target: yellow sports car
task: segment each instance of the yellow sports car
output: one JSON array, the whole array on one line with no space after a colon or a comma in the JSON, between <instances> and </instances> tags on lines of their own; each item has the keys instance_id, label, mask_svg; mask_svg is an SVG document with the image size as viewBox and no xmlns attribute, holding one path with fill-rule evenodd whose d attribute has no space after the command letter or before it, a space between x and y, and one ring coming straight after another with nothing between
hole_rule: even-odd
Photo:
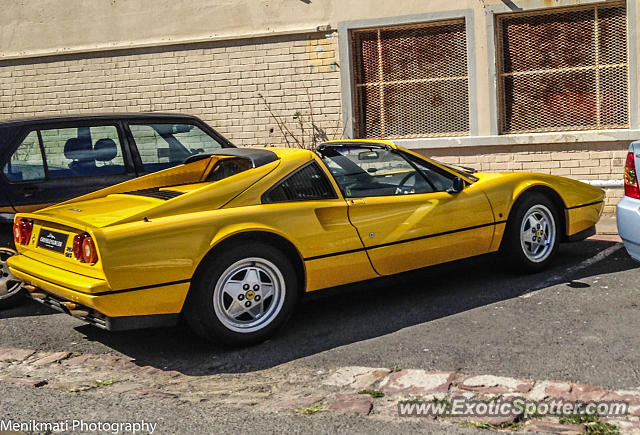
<instances>
[{"instance_id":1,"label":"yellow sports car","mask_svg":"<svg viewBox=\"0 0 640 435\"><path fill-rule=\"evenodd\" d=\"M287 321L302 293L501 250L505 262L522 271L539 271L552 260L560 241L579 240L591 235L603 209L603 190L559 176L528 173L476 173L471 169L444 165L385 141L335 141L323 144L315 151L282 148L224 149L191 157L181 166L122 183L34 213L17 214L13 231L19 254L8 261L12 274L24 281L31 298L106 329L117 330L173 324L182 314L195 331L211 340L236 346L264 340Z\"/></svg>"}]
</instances>

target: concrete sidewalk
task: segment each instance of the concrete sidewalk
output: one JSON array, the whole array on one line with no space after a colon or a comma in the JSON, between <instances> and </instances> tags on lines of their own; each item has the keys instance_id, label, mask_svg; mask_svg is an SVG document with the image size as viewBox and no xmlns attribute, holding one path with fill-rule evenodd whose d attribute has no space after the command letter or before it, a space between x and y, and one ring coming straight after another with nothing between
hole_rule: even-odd
<instances>
[{"instance_id":1,"label":"concrete sidewalk","mask_svg":"<svg viewBox=\"0 0 640 435\"><path fill-rule=\"evenodd\" d=\"M600 221L596 224L596 228L597 234L618 234L616 218L615 214L606 214L601 217Z\"/></svg>"}]
</instances>

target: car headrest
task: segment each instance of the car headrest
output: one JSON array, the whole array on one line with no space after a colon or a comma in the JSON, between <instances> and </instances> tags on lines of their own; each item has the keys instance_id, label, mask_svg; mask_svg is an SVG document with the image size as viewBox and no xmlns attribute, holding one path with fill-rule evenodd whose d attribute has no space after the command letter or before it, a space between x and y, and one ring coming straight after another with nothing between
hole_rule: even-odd
<instances>
[{"instance_id":1,"label":"car headrest","mask_svg":"<svg viewBox=\"0 0 640 435\"><path fill-rule=\"evenodd\" d=\"M64 154L67 159L85 162L94 160L94 154L91 145L90 141L77 138L71 138L66 141L64 148Z\"/></svg>"},{"instance_id":2,"label":"car headrest","mask_svg":"<svg viewBox=\"0 0 640 435\"><path fill-rule=\"evenodd\" d=\"M105 138L98 140L94 146L95 160L102 162L108 162L112 160L117 157L118 152L117 147L115 141L109 138Z\"/></svg>"}]
</instances>

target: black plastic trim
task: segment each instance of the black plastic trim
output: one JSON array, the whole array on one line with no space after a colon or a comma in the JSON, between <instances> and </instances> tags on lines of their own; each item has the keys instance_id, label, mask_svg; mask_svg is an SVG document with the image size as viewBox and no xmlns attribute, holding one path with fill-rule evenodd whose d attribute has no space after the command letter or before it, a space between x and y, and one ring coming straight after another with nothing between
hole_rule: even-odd
<instances>
[{"instance_id":1,"label":"black plastic trim","mask_svg":"<svg viewBox=\"0 0 640 435\"><path fill-rule=\"evenodd\" d=\"M564 241L571 242L576 242L581 241L587 238L596 234L596 227L594 224L593 226L575 234L570 236L565 237Z\"/></svg>"},{"instance_id":2,"label":"black plastic trim","mask_svg":"<svg viewBox=\"0 0 640 435\"><path fill-rule=\"evenodd\" d=\"M570 210L574 209L581 208L598 204L605 202L603 201L596 201L590 203L579 205L570 207L566 207L566 210Z\"/></svg>"},{"instance_id":3,"label":"black plastic trim","mask_svg":"<svg viewBox=\"0 0 640 435\"><path fill-rule=\"evenodd\" d=\"M178 323L180 317L180 313L174 313L170 314L164 314L148 315L132 316L110 317L106 317L106 329L110 331L120 331L138 329L174 326Z\"/></svg>"},{"instance_id":4,"label":"black plastic trim","mask_svg":"<svg viewBox=\"0 0 640 435\"><path fill-rule=\"evenodd\" d=\"M96 296L100 296L116 294L121 293L145 290L158 287L163 287L173 285L188 283L192 280L187 279L186 280L182 280L170 282L161 283L157 284L138 287L120 290L109 291L94 293L86 293L87 295Z\"/></svg>"},{"instance_id":5,"label":"black plastic trim","mask_svg":"<svg viewBox=\"0 0 640 435\"><path fill-rule=\"evenodd\" d=\"M213 156L226 156L243 158L250 160L254 168L259 167L278 160L280 159L273 151L257 148L223 148L223 149L197 154L189 157L183 162L186 164L201 160Z\"/></svg>"}]
</instances>

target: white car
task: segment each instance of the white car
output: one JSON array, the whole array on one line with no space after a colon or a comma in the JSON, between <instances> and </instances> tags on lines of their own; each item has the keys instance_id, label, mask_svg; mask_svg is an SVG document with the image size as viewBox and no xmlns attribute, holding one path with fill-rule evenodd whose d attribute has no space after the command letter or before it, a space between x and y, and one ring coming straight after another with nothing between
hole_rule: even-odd
<instances>
[{"instance_id":1,"label":"white car","mask_svg":"<svg viewBox=\"0 0 640 435\"><path fill-rule=\"evenodd\" d=\"M624 185L625 195L621 201L617 204L617 220L618 232L624 243L626 249L633 259L640 261L640 188L638 184L637 170L640 157L640 141L636 141L631 143L627 157L624 172Z\"/></svg>"}]
</instances>

